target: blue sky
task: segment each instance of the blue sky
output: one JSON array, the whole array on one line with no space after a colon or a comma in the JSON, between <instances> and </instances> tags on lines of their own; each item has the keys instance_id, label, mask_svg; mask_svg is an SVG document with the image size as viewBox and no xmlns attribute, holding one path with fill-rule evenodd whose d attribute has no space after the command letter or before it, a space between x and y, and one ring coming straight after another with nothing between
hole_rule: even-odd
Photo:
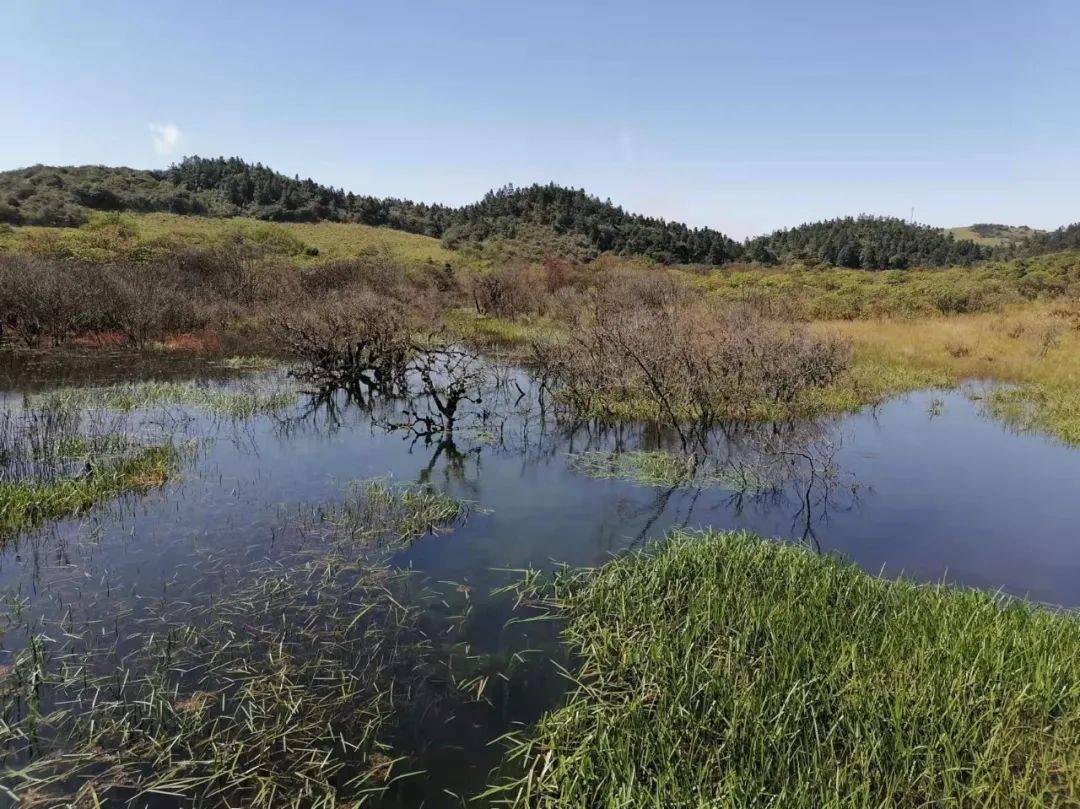
<instances>
[{"instance_id":1,"label":"blue sky","mask_svg":"<svg viewBox=\"0 0 1080 809\"><path fill-rule=\"evenodd\" d=\"M738 1L610 2L276 2L5 0L0 6L0 170L41 163L163 167L184 154L235 155L358 192L456 204L472 201L494 186L552 180L588 190L633 210L713 227L740 237L810 220L862 212L908 216L938 226L994 221L1052 227L1080 219L1080 4L1073 0Z\"/></svg>"}]
</instances>

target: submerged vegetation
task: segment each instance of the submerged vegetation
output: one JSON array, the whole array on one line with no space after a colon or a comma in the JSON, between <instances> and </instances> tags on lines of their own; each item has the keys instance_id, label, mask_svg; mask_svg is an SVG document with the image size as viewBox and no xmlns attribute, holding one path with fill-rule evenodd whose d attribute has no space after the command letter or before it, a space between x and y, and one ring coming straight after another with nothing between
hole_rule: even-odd
<instances>
[{"instance_id":1,"label":"submerged vegetation","mask_svg":"<svg viewBox=\"0 0 1080 809\"><path fill-rule=\"evenodd\" d=\"M73 410L106 409L124 412L151 407L187 406L205 410L215 414L238 419L279 411L296 403L296 393L280 386L262 386L248 385L239 389L214 388L203 384L189 383L141 382L100 387L76 387L64 388L33 396L31 402L37 407Z\"/></svg>"},{"instance_id":2,"label":"submerged vegetation","mask_svg":"<svg viewBox=\"0 0 1080 809\"><path fill-rule=\"evenodd\" d=\"M87 463L85 473L76 476L59 477L46 481L23 480L11 481L0 480L0 537L29 529L48 521L79 515L91 507L124 494L143 491L162 485L173 474L178 462L178 452L172 445L139 448L128 457L100 464Z\"/></svg>"},{"instance_id":3,"label":"submerged vegetation","mask_svg":"<svg viewBox=\"0 0 1080 809\"><path fill-rule=\"evenodd\" d=\"M66 623L63 633L51 633L49 624L25 627L29 645L0 676L3 722L0 738L7 756L17 763L3 774L0 788L31 806L72 802L78 805L166 796L203 805L326 807L365 802L406 774L384 740L394 714L403 704L448 699L431 618L423 619L424 598L408 573L387 569L371 551L391 549L431 531L447 529L464 517L464 506L428 490L367 480L354 485L343 504L314 508L305 533L308 538L293 557L259 565L208 598L161 603L153 629L112 647L88 624L85 629Z\"/></svg>"},{"instance_id":4,"label":"submerged vegetation","mask_svg":"<svg viewBox=\"0 0 1080 809\"><path fill-rule=\"evenodd\" d=\"M6 539L51 521L78 516L95 506L126 494L143 492L161 485L174 475L182 452L170 442L148 444L122 432L113 424L84 429L82 414L49 407L14 408L7 404L0 413L0 539Z\"/></svg>"},{"instance_id":5,"label":"submerged vegetation","mask_svg":"<svg viewBox=\"0 0 1080 809\"><path fill-rule=\"evenodd\" d=\"M692 454L685 455L659 450L634 450L623 452L591 451L570 455L568 465L573 470L592 477L631 481L640 485L661 487L718 486L738 492L759 492L772 486L767 469L732 463L719 465Z\"/></svg>"},{"instance_id":6,"label":"submerged vegetation","mask_svg":"<svg viewBox=\"0 0 1080 809\"><path fill-rule=\"evenodd\" d=\"M512 805L540 807L750 805L796 807L906 806L1065 806L1080 794L1080 619L990 594L874 578L849 565L806 550L741 534L677 534L653 554L631 554L592 572L567 575L544 592L543 603L567 620L566 639L580 660L571 697L512 748L525 773L498 791Z\"/></svg>"}]
</instances>

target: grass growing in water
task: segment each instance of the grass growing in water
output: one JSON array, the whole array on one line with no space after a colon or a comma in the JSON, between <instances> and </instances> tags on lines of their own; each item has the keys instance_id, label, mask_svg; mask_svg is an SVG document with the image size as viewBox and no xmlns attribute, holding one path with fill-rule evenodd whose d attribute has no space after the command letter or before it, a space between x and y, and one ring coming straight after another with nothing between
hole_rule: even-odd
<instances>
[{"instance_id":1,"label":"grass growing in water","mask_svg":"<svg viewBox=\"0 0 1080 809\"><path fill-rule=\"evenodd\" d=\"M43 481L25 480L0 482L0 537L28 530L44 522L75 516L98 504L127 493L144 491L162 485L171 476L178 462L179 453L173 446L165 445L141 448L128 457L101 464L89 464L85 474Z\"/></svg>"},{"instance_id":2,"label":"grass growing in water","mask_svg":"<svg viewBox=\"0 0 1080 809\"><path fill-rule=\"evenodd\" d=\"M544 717L529 740L519 740L511 756L525 765L525 775L498 791L512 805L548 807L701 806L853 807L876 806L1074 806L1080 793L1080 619L988 594L874 578L840 561L744 534L679 534L672 536L655 555L634 554L557 584L547 603L568 619L567 640L582 660L575 691L565 706Z\"/></svg>"},{"instance_id":3,"label":"grass growing in water","mask_svg":"<svg viewBox=\"0 0 1080 809\"><path fill-rule=\"evenodd\" d=\"M853 389L854 398L876 385L897 390L931 386L918 383L922 376L954 385L969 379L989 379L1009 385L988 397L986 412L1017 428L1045 432L1073 444L1080 444L1080 312L1075 303L1060 301L1013 308L1001 312L903 320L834 322L816 326L853 342L857 359L853 370L863 377L862 387Z\"/></svg>"},{"instance_id":4,"label":"grass growing in water","mask_svg":"<svg viewBox=\"0 0 1080 809\"><path fill-rule=\"evenodd\" d=\"M342 502L323 505L313 510L306 523L308 528L328 537L338 544L345 543L371 548L391 548L429 534L451 529L466 518L470 505L428 487L393 483L386 479L376 479L351 482Z\"/></svg>"},{"instance_id":5,"label":"grass growing in water","mask_svg":"<svg viewBox=\"0 0 1080 809\"><path fill-rule=\"evenodd\" d=\"M36 406L44 408L75 409L111 409L125 412L153 406L191 406L231 418L245 418L278 411L291 406L296 400L296 392L250 386L240 390L219 389L191 383L146 382L115 385L102 387L68 388L37 395L30 400Z\"/></svg>"},{"instance_id":6,"label":"grass growing in water","mask_svg":"<svg viewBox=\"0 0 1080 809\"><path fill-rule=\"evenodd\" d=\"M767 476L760 469L730 465L721 467L693 456L663 451L636 450L623 452L591 451L569 455L568 465L573 470L591 477L603 479L625 480L644 486L670 487L675 486L718 486L741 492L766 489L769 485Z\"/></svg>"},{"instance_id":7,"label":"grass growing in water","mask_svg":"<svg viewBox=\"0 0 1080 809\"><path fill-rule=\"evenodd\" d=\"M246 356L234 356L225 358L215 363L221 367L236 370L259 370L263 371L272 370L282 365L281 361L273 358L255 355L248 355Z\"/></svg>"},{"instance_id":8,"label":"grass growing in water","mask_svg":"<svg viewBox=\"0 0 1080 809\"><path fill-rule=\"evenodd\" d=\"M324 808L365 805L401 775L382 737L396 709L446 698L452 674L443 667L430 631L443 635L447 627L424 618L425 599L408 572L392 570L357 552L377 546L382 550L463 519L465 507L426 489L369 481L357 484L342 505L317 509L310 524L323 532L296 555L246 571L216 570L226 588L203 599L164 599L152 625L126 639L123 655L112 644L119 642L92 620L81 630L65 618L25 629L30 643L0 676L0 736L10 767L0 773L0 791L22 797L26 805L141 805L153 794L169 805L220 806Z\"/></svg>"}]
</instances>

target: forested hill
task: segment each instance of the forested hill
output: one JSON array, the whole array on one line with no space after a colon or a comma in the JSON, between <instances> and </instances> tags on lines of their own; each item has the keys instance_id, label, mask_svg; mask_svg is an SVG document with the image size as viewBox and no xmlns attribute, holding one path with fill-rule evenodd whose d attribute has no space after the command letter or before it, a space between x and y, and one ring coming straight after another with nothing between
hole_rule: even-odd
<instances>
[{"instance_id":1,"label":"forested hill","mask_svg":"<svg viewBox=\"0 0 1080 809\"><path fill-rule=\"evenodd\" d=\"M583 235L598 251L610 251L626 255L643 255L664 263L698 263L719 264L741 256L741 245L718 231L707 228L692 229L684 224L625 212L622 208L592 196L583 191L549 184L520 188L509 186L489 193L479 202L456 210L453 223L445 234L445 240L452 245L467 241L478 242L491 238L515 238L532 227L548 228L559 234Z\"/></svg>"},{"instance_id":2,"label":"forested hill","mask_svg":"<svg viewBox=\"0 0 1080 809\"><path fill-rule=\"evenodd\" d=\"M535 235L536 227L583 240L594 250L647 256L664 263L719 263L739 255L740 245L720 233L628 213L581 191L548 184L519 189L508 187L488 194L478 203L461 208L360 195L283 174L239 159L190 157L164 171L146 171L123 168L38 166L0 174L0 223L76 226L86 220L91 210L161 211L212 216L249 216L272 221L334 221L383 226L436 237L444 236L455 245L494 237L515 238Z\"/></svg>"},{"instance_id":3,"label":"forested hill","mask_svg":"<svg viewBox=\"0 0 1080 809\"><path fill-rule=\"evenodd\" d=\"M779 231L741 244L719 232L635 214L579 190L551 184L491 191L479 202L458 208L356 194L287 175L235 158L188 157L162 172L95 166L69 167L38 166L0 173L0 223L70 226L82 224L94 210L150 212L159 211L217 217L248 216L273 221L333 221L382 226L440 238L450 247L513 240L540 245L542 251L575 253L586 258L604 251L648 257L660 262L718 264L739 259L771 264L796 259L844 267L877 269L966 264L991 256L991 248L937 229L890 218L864 216L830 220ZM1014 249L1034 253L1080 247L1080 224L1049 233L1037 233Z\"/></svg>"},{"instance_id":4,"label":"forested hill","mask_svg":"<svg viewBox=\"0 0 1080 809\"><path fill-rule=\"evenodd\" d=\"M1080 221L1053 231L1036 233L1027 239L1020 247L1020 252L1032 255L1036 254L1076 249L1080 249Z\"/></svg>"},{"instance_id":5,"label":"forested hill","mask_svg":"<svg viewBox=\"0 0 1080 809\"><path fill-rule=\"evenodd\" d=\"M959 240L937 228L913 224L897 218L861 216L835 219L778 231L749 241L745 247L746 258L763 263L774 263L796 259L853 268L880 269L951 265L965 265L990 256L990 250L971 241Z\"/></svg>"},{"instance_id":6,"label":"forested hill","mask_svg":"<svg viewBox=\"0 0 1080 809\"><path fill-rule=\"evenodd\" d=\"M300 178L291 178L258 164L249 164L237 158L206 158L190 157L162 172L97 166L63 167L36 166L0 174L0 220L16 224L71 226L83 223L92 210L178 213L217 217L246 216L273 221L323 221L360 222L439 237L453 215L453 208L404 200L357 195Z\"/></svg>"}]
</instances>

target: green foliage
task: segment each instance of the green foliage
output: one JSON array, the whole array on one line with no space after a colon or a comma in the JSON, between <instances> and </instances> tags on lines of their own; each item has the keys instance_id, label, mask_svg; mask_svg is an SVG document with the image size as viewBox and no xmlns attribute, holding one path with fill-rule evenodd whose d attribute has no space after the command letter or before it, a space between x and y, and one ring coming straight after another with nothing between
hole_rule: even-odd
<instances>
[{"instance_id":1,"label":"green foliage","mask_svg":"<svg viewBox=\"0 0 1080 809\"><path fill-rule=\"evenodd\" d=\"M881 269L929 266L967 265L990 256L989 250L969 241L957 240L939 229L910 223L900 219L888 217L859 216L829 220L777 231L750 241L747 245L747 254L754 259L766 263L797 260L850 268Z\"/></svg>"},{"instance_id":2,"label":"green foliage","mask_svg":"<svg viewBox=\"0 0 1080 809\"><path fill-rule=\"evenodd\" d=\"M187 157L162 174L165 180L196 195L208 195L232 215L241 215L275 221L339 221L381 226L438 237L447 225L452 209L439 205L431 205L393 198L382 199L355 194L319 184L310 179L289 178L258 163L250 164L238 158L213 158Z\"/></svg>"},{"instance_id":3,"label":"green foliage","mask_svg":"<svg viewBox=\"0 0 1080 809\"><path fill-rule=\"evenodd\" d=\"M65 226L78 226L87 220L92 210L119 211L169 211L177 213L217 214L222 212L213 199L195 195L185 189L166 182L161 172L99 166L55 167L37 165L28 168L0 173L0 221L6 220L12 224Z\"/></svg>"},{"instance_id":4,"label":"green foliage","mask_svg":"<svg viewBox=\"0 0 1080 809\"><path fill-rule=\"evenodd\" d=\"M1021 252L1030 255L1037 255L1043 253L1066 250L1080 249L1080 221L1045 233L1037 233L1030 237L1021 247Z\"/></svg>"},{"instance_id":5,"label":"green foliage","mask_svg":"<svg viewBox=\"0 0 1080 809\"><path fill-rule=\"evenodd\" d=\"M78 515L95 505L130 492L143 491L162 484L169 478L178 461L178 451L170 445L141 448L133 454L116 461L99 464L88 462L86 474L42 481L22 480L0 482L0 537L27 530L47 521ZM73 454L83 454L91 449L89 444L73 445L59 448Z\"/></svg>"},{"instance_id":6,"label":"green foliage","mask_svg":"<svg viewBox=\"0 0 1080 809\"><path fill-rule=\"evenodd\" d=\"M1018 244L1029 238L1042 232L1026 226L1013 226L989 223L978 223L967 227L960 227L950 228L949 232L958 240L969 240L985 246L994 247L1005 247Z\"/></svg>"},{"instance_id":7,"label":"green foliage","mask_svg":"<svg viewBox=\"0 0 1080 809\"><path fill-rule=\"evenodd\" d=\"M455 211L451 225L443 235L444 242L451 246L491 239L515 239L531 226L553 231L557 234L583 237L599 252L612 252L622 255L641 255L665 264L694 263L720 264L741 254L741 246L717 231L707 228L690 228L683 224L625 212L622 208L587 194L584 190L537 184L526 188L516 188L510 185L488 193L481 201Z\"/></svg>"},{"instance_id":8,"label":"green foliage","mask_svg":"<svg viewBox=\"0 0 1080 809\"><path fill-rule=\"evenodd\" d=\"M797 264L773 269L739 266L717 270L699 282L722 299L748 303L780 316L801 319L840 320L887 316L907 317L940 314L962 314L998 310L1006 306L1043 298L1051 298L1080 293L1080 252L1067 252L1027 258L983 263L975 267L914 271L869 272L842 268L809 268Z\"/></svg>"},{"instance_id":9,"label":"green foliage","mask_svg":"<svg viewBox=\"0 0 1080 809\"><path fill-rule=\"evenodd\" d=\"M654 554L634 554L557 582L546 603L568 621L565 636L579 662L572 696L511 750L526 772L500 790L512 805L525 807L726 806L799 807L1036 807L1073 805L1080 793L1080 619L989 593L875 578L846 563L804 549L743 534L677 533Z\"/></svg>"},{"instance_id":10,"label":"green foliage","mask_svg":"<svg viewBox=\"0 0 1080 809\"><path fill-rule=\"evenodd\" d=\"M33 396L30 401L33 406L50 409L67 410L105 409L126 412L149 407L185 406L199 408L215 414L231 418L241 419L278 411L293 405L297 399L295 390L269 386L248 385L236 390L217 388L192 383L142 382L99 387L85 387L63 388Z\"/></svg>"}]
</instances>

